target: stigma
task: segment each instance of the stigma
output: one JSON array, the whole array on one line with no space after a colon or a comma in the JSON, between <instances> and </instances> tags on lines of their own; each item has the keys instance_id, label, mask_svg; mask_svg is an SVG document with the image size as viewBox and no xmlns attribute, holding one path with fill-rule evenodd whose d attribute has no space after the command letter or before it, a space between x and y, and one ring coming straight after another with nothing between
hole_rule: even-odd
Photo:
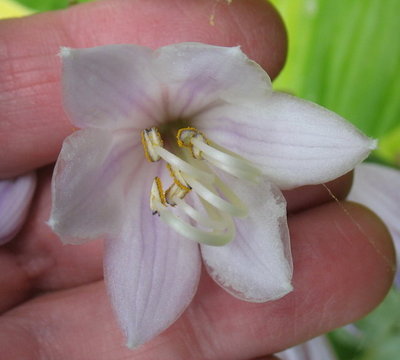
<instances>
[{"instance_id":1,"label":"stigma","mask_svg":"<svg viewBox=\"0 0 400 360\"><path fill-rule=\"evenodd\" d=\"M164 161L169 172L169 185L165 190L161 178L157 177L153 180L150 192L150 210L169 226L184 237L207 245L222 246L232 241L235 235L234 218L242 218L248 215L248 207L240 199L223 181L217 174L220 170L238 180L247 182L249 186L256 186L261 176L259 169L252 163L236 154L213 143L200 131L192 127L181 128L176 133L174 153L166 149L160 133L157 128L153 127L142 131L141 136L145 157L150 162Z\"/></svg>"}]
</instances>

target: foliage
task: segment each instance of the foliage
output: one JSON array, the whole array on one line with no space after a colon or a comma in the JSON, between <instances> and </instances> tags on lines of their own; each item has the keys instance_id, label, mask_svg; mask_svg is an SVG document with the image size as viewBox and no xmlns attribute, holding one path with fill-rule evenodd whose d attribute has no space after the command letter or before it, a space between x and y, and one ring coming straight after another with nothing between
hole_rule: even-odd
<instances>
[{"instance_id":1,"label":"foliage","mask_svg":"<svg viewBox=\"0 0 400 360\"><path fill-rule=\"evenodd\" d=\"M65 8L71 5L77 4L77 3L90 1L92 0L16 0L20 3L28 7L37 11L45 11L61 9Z\"/></svg>"},{"instance_id":2,"label":"foliage","mask_svg":"<svg viewBox=\"0 0 400 360\"><path fill-rule=\"evenodd\" d=\"M333 332L329 336L335 347L341 360L392 360L397 358L400 351L400 314L399 310L400 298L400 292L393 289L388 295L383 303L368 316L357 322L354 330L350 331L346 328L339 329Z\"/></svg>"},{"instance_id":3,"label":"foliage","mask_svg":"<svg viewBox=\"0 0 400 360\"><path fill-rule=\"evenodd\" d=\"M400 2L396 0L334 0L272 0L282 14L287 25L289 37L289 54L286 67L275 83L276 88L287 90L299 96L316 102L335 111L351 121L370 136L378 138L387 135L400 126L400 102L397 97L400 92L400 82L397 77L400 72L400 43L397 38L400 31L398 16L400 12ZM396 158L400 152L400 131L397 131L396 140L391 140L390 147L376 154L388 160Z\"/></svg>"}]
</instances>

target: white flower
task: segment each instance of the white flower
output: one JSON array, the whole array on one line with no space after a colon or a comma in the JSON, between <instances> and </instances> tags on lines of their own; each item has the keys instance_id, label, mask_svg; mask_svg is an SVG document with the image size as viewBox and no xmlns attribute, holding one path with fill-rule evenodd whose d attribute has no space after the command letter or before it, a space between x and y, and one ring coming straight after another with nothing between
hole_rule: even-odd
<instances>
[{"instance_id":1,"label":"white flower","mask_svg":"<svg viewBox=\"0 0 400 360\"><path fill-rule=\"evenodd\" d=\"M37 179L35 171L10 179L0 180L0 246L12 240L22 227L24 223L35 191Z\"/></svg>"},{"instance_id":2,"label":"white flower","mask_svg":"<svg viewBox=\"0 0 400 360\"><path fill-rule=\"evenodd\" d=\"M114 308L131 347L137 346L149 340L173 323L189 304L197 288L201 265L200 253L210 275L229 292L243 300L258 302L276 299L291 291L292 266L286 217L286 204L280 190L328 181L349 171L369 154L375 143L338 116L318 106L285 94L274 93L268 76L258 65L247 58L238 47L228 48L195 43L182 43L153 50L135 45L113 45L88 49L62 49L65 107L74 125L81 129L66 139L54 172L52 213L49 224L65 243L77 243L102 236L105 240L105 278Z\"/></svg>"},{"instance_id":3,"label":"white flower","mask_svg":"<svg viewBox=\"0 0 400 360\"><path fill-rule=\"evenodd\" d=\"M400 259L400 171L394 168L390 168L379 164L365 163L356 167L355 172L353 186L348 199L362 204L367 206L379 215L388 227L394 241L397 259ZM400 271L398 268L395 278L395 284L400 290Z\"/></svg>"},{"instance_id":4,"label":"white flower","mask_svg":"<svg viewBox=\"0 0 400 360\"><path fill-rule=\"evenodd\" d=\"M298 345L276 354L281 360L336 360L337 358L326 336L322 335L322 336L317 337Z\"/></svg>"}]
</instances>

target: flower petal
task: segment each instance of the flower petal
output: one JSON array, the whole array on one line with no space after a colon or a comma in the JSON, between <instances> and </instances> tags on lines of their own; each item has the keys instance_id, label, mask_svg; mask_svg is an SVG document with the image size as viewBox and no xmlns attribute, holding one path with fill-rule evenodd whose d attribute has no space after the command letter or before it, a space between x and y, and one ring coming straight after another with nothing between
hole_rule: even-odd
<instances>
[{"instance_id":1,"label":"flower petal","mask_svg":"<svg viewBox=\"0 0 400 360\"><path fill-rule=\"evenodd\" d=\"M58 234L64 243L79 243L91 239L114 234L120 230L126 202L126 194L134 184L136 174L144 164L143 151L139 134L129 133L122 134L98 129L86 129L75 132L65 140L54 171L52 183L52 206L51 215L48 223L54 232Z\"/></svg>"},{"instance_id":2,"label":"flower petal","mask_svg":"<svg viewBox=\"0 0 400 360\"><path fill-rule=\"evenodd\" d=\"M7 180L0 180L0 246L11 240L18 232L21 228L25 220L36 186L37 179L35 171L13 179Z\"/></svg>"},{"instance_id":3,"label":"flower petal","mask_svg":"<svg viewBox=\"0 0 400 360\"><path fill-rule=\"evenodd\" d=\"M167 112L171 118L187 119L205 108L212 106L220 102L234 103L248 99L256 99L264 97L272 91L270 77L259 65L252 61L237 47L223 47L197 43L181 43L162 47L154 52L154 63L157 73L157 78L167 86L169 102Z\"/></svg>"},{"instance_id":4,"label":"flower petal","mask_svg":"<svg viewBox=\"0 0 400 360\"><path fill-rule=\"evenodd\" d=\"M209 273L215 281L233 295L243 300L255 302L263 302L280 298L292 290L291 282L292 272L292 266L288 231L286 217L286 203L280 191L271 183L266 181L253 187L237 181L229 185L233 190L249 208L249 214L245 219L235 219L237 235L231 243L221 247L216 247L201 245L202 256Z\"/></svg>"},{"instance_id":5,"label":"flower petal","mask_svg":"<svg viewBox=\"0 0 400 360\"><path fill-rule=\"evenodd\" d=\"M281 360L336 360L337 358L334 354L333 350L329 343L328 339L324 336L320 336L306 342L288 349L277 354Z\"/></svg>"},{"instance_id":6,"label":"flower petal","mask_svg":"<svg viewBox=\"0 0 400 360\"><path fill-rule=\"evenodd\" d=\"M181 314L190 303L196 291L200 275L201 265L199 248L197 244L182 237L166 225L162 221L157 215L152 215L149 205L149 191L154 175L152 171L145 173L141 173L139 179L129 195L130 204L125 215L123 230L118 236L106 241L105 254L105 278L114 309L117 314L120 324L127 338L127 347L136 347L150 340L171 325Z\"/></svg>"},{"instance_id":7,"label":"flower petal","mask_svg":"<svg viewBox=\"0 0 400 360\"><path fill-rule=\"evenodd\" d=\"M361 203L369 207L381 217L388 227L394 241L397 258L400 259L400 221L399 217L400 211L400 171L392 168L376 164L366 163L356 167L352 189L348 197L349 200ZM398 269L395 280L398 288L400 288L400 269Z\"/></svg>"},{"instance_id":8,"label":"flower petal","mask_svg":"<svg viewBox=\"0 0 400 360\"><path fill-rule=\"evenodd\" d=\"M63 65L63 86L64 106L74 125L81 128L91 127L102 128L145 128L149 126L149 121L159 122L159 101L161 89L158 82L152 74L151 60L152 50L147 48L133 45L109 45L105 46L85 49L76 49L62 48L61 54Z\"/></svg>"},{"instance_id":9,"label":"flower petal","mask_svg":"<svg viewBox=\"0 0 400 360\"><path fill-rule=\"evenodd\" d=\"M275 93L265 98L263 103L248 104L241 107L230 106L215 108L199 115L193 124L204 132L214 142L258 164L266 176L282 189L288 189L308 184L317 184L329 181L351 170L366 157L375 146L375 141L366 137L353 126L337 115L315 104L281 93Z\"/></svg>"}]
</instances>

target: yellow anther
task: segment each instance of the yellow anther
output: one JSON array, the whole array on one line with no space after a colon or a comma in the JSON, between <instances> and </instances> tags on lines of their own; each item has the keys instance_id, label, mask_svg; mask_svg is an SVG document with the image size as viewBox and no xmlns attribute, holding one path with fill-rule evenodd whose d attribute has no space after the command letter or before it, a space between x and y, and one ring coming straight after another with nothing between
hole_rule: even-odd
<instances>
[{"instance_id":1,"label":"yellow anther","mask_svg":"<svg viewBox=\"0 0 400 360\"><path fill-rule=\"evenodd\" d=\"M191 127L186 127L188 128L182 128L178 130L177 135L177 142L180 147L185 147L190 149L194 158L197 159L202 159L202 151L192 144L192 139L195 138L207 144L208 144L208 141L204 135L200 131L195 128Z\"/></svg>"},{"instance_id":2,"label":"yellow anther","mask_svg":"<svg viewBox=\"0 0 400 360\"><path fill-rule=\"evenodd\" d=\"M181 173L178 169L176 169L168 163L167 162L167 167L169 171L170 175L173 179L174 183L183 190L190 191L191 189L190 185L187 182L184 178Z\"/></svg>"},{"instance_id":3,"label":"yellow anther","mask_svg":"<svg viewBox=\"0 0 400 360\"><path fill-rule=\"evenodd\" d=\"M166 190L165 195L166 202L170 205L173 206L177 205L176 204L176 199L182 199L189 193L190 189L191 188L183 188L175 183L175 182Z\"/></svg>"},{"instance_id":4,"label":"yellow anther","mask_svg":"<svg viewBox=\"0 0 400 360\"><path fill-rule=\"evenodd\" d=\"M160 178L155 176L152 186L150 194L150 207L153 213L154 214L158 213L159 205L167 206L167 202L165 196Z\"/></svg>"},{"instance_id":5,"label":"yellow anther","mask_svg":"<svg viewBox=\"0 0 400 360\"><path fill-rule=\"evenodd\" d=\"M153 127L152 128L146 129L141 132L141 138L144 151L146 159L150 162L154 162L160 160L160 157L155 150L155 147L160 146L158 147L163 147L163 142L160 134L157 128Z\"/></svg>"}]
</instances>

